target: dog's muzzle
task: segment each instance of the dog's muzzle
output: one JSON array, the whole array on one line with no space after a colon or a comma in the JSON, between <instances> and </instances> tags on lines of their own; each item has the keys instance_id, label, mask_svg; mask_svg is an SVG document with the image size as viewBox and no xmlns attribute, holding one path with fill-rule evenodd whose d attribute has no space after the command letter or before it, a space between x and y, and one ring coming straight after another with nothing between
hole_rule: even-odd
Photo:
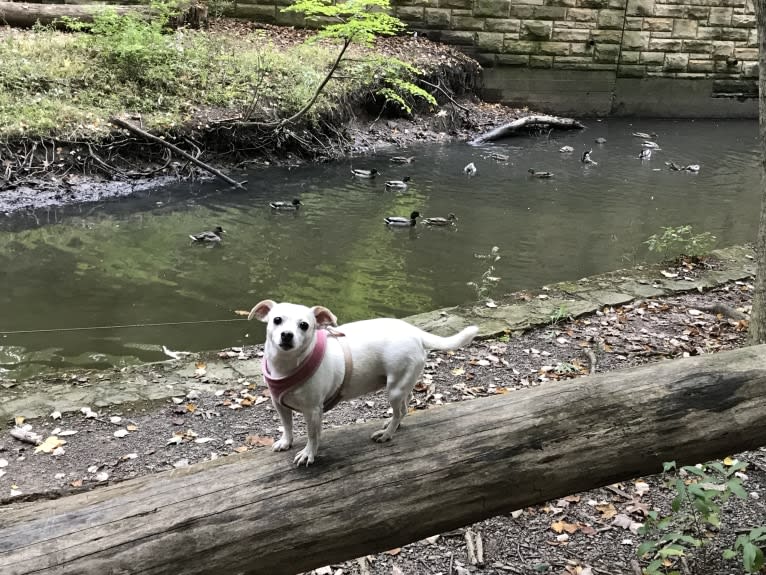
<instances>
[{"instance_id":1,"label":"dog's muzzle","mask_svg":"<svg viewBox=\"0 0 766 575\"><path fill-rule=\"evenodd\" d=\"M285 331L280 334L280 342L279 346L283 349L287 350L292 348L293 344L294 334L289 331Z\"/></svg>"}]
</instances>

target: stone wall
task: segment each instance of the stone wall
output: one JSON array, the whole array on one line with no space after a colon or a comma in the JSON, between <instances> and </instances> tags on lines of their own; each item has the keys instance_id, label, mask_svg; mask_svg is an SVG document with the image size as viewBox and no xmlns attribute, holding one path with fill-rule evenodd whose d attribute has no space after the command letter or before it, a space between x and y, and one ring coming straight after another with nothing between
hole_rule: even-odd
<instances>
[{"instance_id":1,"label":"stone wall","mask_svg":"<svg viewBox=\"0 0 766 575\"><path fill-rule=\"evenodd\" d=\"M578 110L597 114L616 113L622 104L614 99L622 90L628 101L636 99L637 80L674 79L675 83L659 82L663 92L656 99L658 104L667 103L665 93L682 103L686 92L705 98L720 98L741 101L751 99L745 109L736 103L714 102L711 109L718 109L722 115L752 115L755 109L752 99L757 97L758 53L753 0L395 0L395 14L412 29L432 39L455 45L478 59L485 69L489 99L518 104L529 100L534 106L549 93L552 99L550 108L557 109L556 102L565 103L568 89L593 102L590 110ZM299 16L279 12L291 0L236 0L234 15L281 24L301 24ZM530 98L535 89L545 92L535 101ZM693 115L705 115L703 104ZM526 90L518 84L530 82ZM589 74L572 74L573 70Z\"/></svg>"}]
</instances>

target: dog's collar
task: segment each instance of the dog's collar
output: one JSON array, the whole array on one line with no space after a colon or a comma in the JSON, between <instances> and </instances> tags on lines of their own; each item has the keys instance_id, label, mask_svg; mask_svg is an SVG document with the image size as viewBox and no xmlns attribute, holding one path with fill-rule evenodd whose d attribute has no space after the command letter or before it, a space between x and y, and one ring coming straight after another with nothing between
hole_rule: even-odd
<instances>
[{"instance_id":1,"label":"dog's collar","mask_svg":"<svg viewBox=\"0 0 766 575\"><path fill-rule=\"evenodd\" d=\"M265 355L262 362L262 371L264 380L267 384L271 393L272 397L277 398L281 404L281 396L288 391L306 382L315 372L321 363L325 353L327 342L327 331L323 329L316 332L316 342L311 352L303 362L293 372L286 376L281 378L271 378L270 371Z\"/></svg>"}]
</instances>

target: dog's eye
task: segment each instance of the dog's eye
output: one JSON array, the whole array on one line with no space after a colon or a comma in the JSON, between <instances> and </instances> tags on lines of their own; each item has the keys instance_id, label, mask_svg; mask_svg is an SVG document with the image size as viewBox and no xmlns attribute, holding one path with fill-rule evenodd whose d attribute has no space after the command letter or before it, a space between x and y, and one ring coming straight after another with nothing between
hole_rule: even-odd
<instances>
[{"instance_id":1,"label":"dog's eye","mask_svg":"<svg viewBox=\"0 0 766 575\"><path fill-rule=\"evenodd\" d=\"M299 328L303 331L307 331L309 327L309 325L307 322L303 321L299 323Z\"/></svg>"},{"instance_id":2,"label":"dog's eye","mask_svg":"<svg viewBox=\"0 0 766 575\"><path fill-rule=\"evenodd\" d=\"M282 318L278 316L273 318L273 323L276 325L280 325L282 322Z\"/></svg>"}]
</instances>

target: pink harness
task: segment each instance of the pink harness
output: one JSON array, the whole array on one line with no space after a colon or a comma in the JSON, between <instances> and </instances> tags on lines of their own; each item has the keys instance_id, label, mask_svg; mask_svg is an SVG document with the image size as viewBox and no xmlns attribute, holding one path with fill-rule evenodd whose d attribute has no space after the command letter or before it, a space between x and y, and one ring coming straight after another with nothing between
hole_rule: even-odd
<instances>
[{"instance_id":1,"label":"pink harness","mask_svg":"<svg viewBox=\"0 0 766 575\"><path fill-rule=\"evenodd\" d=\"M262 372L264 380L267 384L272 397L278 404L295 411L296 409L284 402L285 394L301 385L313 376L324 358L327 345L328 331L322 328L316 332L316 343L311 352L295 371L282 378L272 378L265 355L262 362ZM338 339L343 349L345 364L345 371L342 383L338 388L324 403L323 407L324 411L330 411L341 399L341 391L351 376L352 367L350 351L345 340ZM330 335L337 338L342 337L342 333L333 331Z\"/></svg>"}]
</instances>

